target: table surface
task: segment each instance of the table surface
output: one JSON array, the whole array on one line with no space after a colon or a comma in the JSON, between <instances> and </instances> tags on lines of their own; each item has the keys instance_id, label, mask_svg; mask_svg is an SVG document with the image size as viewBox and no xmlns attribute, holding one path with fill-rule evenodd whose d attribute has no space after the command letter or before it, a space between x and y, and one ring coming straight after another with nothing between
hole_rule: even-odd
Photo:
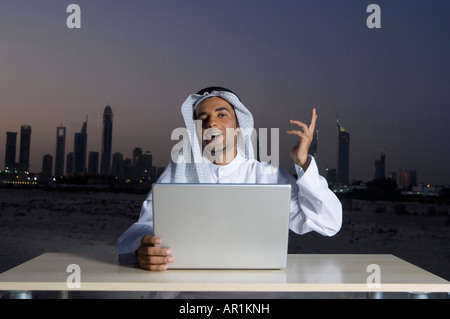
<instances>
[{"instance_id":1,"label":"table surface","mask_svg":"<svg viewBox=\"0 0 450 319\"><path fill-rule=\"evenodd\" d=\"M40 290L63 291L79 290L88 291L255 291L342 292L346 291L373 292L379 291L388 292L450 292L450 282L392 255L378 254L308 254L288 255L286 268L279 270L169 270L162 272L151 272L134 267L117 265L116 256L109 254L63 253L46 253L1 274L0 275L0 290L18 291L23 290ZM72 264L79 265L81 288L71 288L67 285L68 277L74 273L67 267ZM379 274L380 287L369 286L373 281L368 277ZM377 265L379 272L375 272L369 265Z\"/></svg>"}]
</instances>

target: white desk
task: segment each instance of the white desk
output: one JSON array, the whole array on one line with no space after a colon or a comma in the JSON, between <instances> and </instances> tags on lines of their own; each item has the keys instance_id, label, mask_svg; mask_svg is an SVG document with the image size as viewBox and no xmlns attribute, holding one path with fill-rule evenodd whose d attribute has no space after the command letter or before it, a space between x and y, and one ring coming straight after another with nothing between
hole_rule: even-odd
<instances>
[{"instance_id":1,"label":"white desk","mask_svg":"<svg viewBox=\"0 0 450 319\"><path fill-rule=\"evenodd\" d=\"M114 255L71 253L45 253L0 275L0 291L36 291L45 290L65 292L77 290L86 291L247 291L251 292L262 291L281 292L366 292L370 293L385 292L450 292L450 282L428 272L392 255L316 255L312 254L298 255L288 255L287 269L279 270L169 270L162 272L151 272L137 268L118 265ZM72 264L78 265L80 270L80 288L69 288L66 281L73 272L67 272L67 267ZM368 286L368 277L374 273L366 268L371 264L379 265L380 287L372 287Z\"/></svg>"}]
</instances>

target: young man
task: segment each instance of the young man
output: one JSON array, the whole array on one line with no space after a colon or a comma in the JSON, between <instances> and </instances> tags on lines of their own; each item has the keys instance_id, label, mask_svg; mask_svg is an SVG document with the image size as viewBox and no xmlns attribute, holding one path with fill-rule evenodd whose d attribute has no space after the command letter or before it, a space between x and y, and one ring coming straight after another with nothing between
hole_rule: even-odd
<instances>
[{"instance_id":1,"label":"young man","mask_svg":"<svg viewBox=\"0 0 450 319\"><path fill-rule=\"evenodd\" d=\"M290 152L298 177L297 179L284 170L268 163L261 163L255 159L250 137L253 127L253 116L234 93L227 89L218 87L210 87L189 96L182 106L182 111L189 137L183 147L172 154L172 160L157 182L164 183L274 183L291 184L290 229L299 234L315 231L326 236L332 236L340 230L342 219L342 207L334 193L328 189L328 185L325 179L319 175L317 166L312 156L308 155L317 118L316 109L312 110L310 125L294 120L289 121L297 128L286 132L298 136L298 140ZM174 259L170 248L162 248L154 245L160 245L163 239L153 235L152 194L151 191L142 206L139 220L123 233L119 239L119 259L120 263L138 262L141 268L149 270L165 270ZM205 251L205 259L209 255Z\"/></svg>"}]
</instances>

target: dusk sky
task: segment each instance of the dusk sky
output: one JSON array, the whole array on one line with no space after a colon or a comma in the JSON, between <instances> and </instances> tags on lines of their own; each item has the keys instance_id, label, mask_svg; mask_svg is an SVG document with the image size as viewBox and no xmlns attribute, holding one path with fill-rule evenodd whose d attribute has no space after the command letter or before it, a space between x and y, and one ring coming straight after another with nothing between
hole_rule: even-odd
<instances>
[{"instance_id":1,"label":"dusk sky","mask_svg":"<svg viewBox=\"0 0 450 319\"><path fill-rule=\"evenodd\" d=\"M322 175L326 167L337 167L337 143L336 112L341 123L350 134L350 180L373 180L374 162L385 148L387 173L401 169L416 169L419 183L450 184L450 1L446 0L370 0L310 0L306 1L262 0L217 1L213 0L90 0L1 0L0 5L0 168L4 168L6 131L18 132L17 145L20 140L20 125L31 124L31 172L41 172L43 154L55 155L57 125L67 126L66 153L73 150L74 133L79 132L87 115L88 151L100 151L103 109L110 104L114 115L112 151L131 158L134 147L153 152L154 165L165 166L170 159L170 150L177 142L170 139L171 131L183 125L180 107L188 95L208 86L223 86L236 92L253 114L256 128L280 128L280 164L288 169L292 167L289 151L297 139L284 133L290 128L289 118L310 123L311 107L317 107L319 129L318 162ZM81 29L68 29L66 7L73 2L81 7ZM381 29L369 29L366 24L367 8L373 2L381 7Z\"/></svg>"}]
</instances>

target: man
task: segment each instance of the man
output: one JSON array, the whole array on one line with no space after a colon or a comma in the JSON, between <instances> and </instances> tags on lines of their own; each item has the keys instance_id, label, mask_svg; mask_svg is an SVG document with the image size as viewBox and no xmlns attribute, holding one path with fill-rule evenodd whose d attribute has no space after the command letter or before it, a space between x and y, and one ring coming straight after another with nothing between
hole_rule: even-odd
<instances>
[{"instance_id":1,"label":"man","mask_svg":"<svg viewBox=\"0 0 450 319\"><path fill-rule=\"evenodd\" d=\"M291 184L290 229L299 234L315 231L326 236L332 236L340 230L342 219L342 207L334 193L328 189L327 181L320 176L314 158L308 154L317 118L316 109L312 110L310 125L294 120L289 121L298 128L286 132L299 137L290 154L299 178L296 179L284 170L268 163L261 163L255 159L253 148L249 139L253 123L253 116L232 91L219 87L210 87L189 96L182 106L182 112L189 135L189 139L182 148L172 154L172 160L157 182L166 183L276 183ZM156 246L162 243L163 238L153 235L152 193L150 192L142 207L139 221L132 225L119 239L119 261L123 263L130 262L138 262L141 268L156 271L165 270L174 259L170 248L163 248ZM201 130L196 129L196 121L201 124Z\"/></svg>"}]
</instances>

